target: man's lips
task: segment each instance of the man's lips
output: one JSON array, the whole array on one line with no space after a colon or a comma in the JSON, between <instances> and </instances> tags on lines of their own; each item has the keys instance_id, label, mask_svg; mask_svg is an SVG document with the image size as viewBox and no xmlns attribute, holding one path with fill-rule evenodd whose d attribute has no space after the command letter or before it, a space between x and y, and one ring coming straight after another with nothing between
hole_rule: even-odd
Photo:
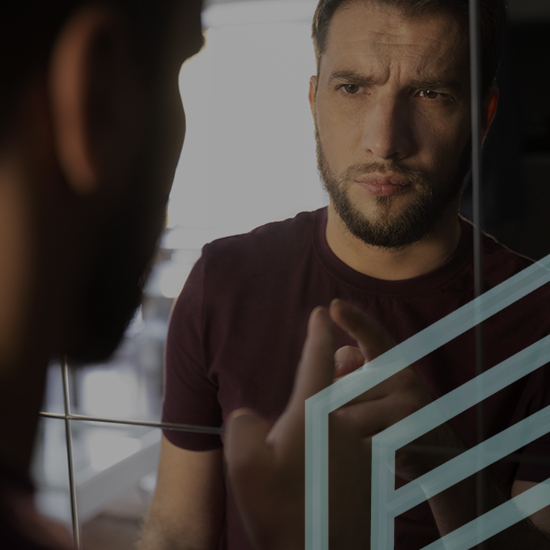
<instances>
[{"instance_id":1,"label":"man's lips","mask_svg":"<svg viewBox=\"0 0 550 550\"><path fill-rule=\"evenodd\" d=\"M355 178L355 182L373 196L391 196L403 193L411 186L411 182L403 176L392 174L383 175L377 174L371 174Z\"/></svg>"}]
</instances>

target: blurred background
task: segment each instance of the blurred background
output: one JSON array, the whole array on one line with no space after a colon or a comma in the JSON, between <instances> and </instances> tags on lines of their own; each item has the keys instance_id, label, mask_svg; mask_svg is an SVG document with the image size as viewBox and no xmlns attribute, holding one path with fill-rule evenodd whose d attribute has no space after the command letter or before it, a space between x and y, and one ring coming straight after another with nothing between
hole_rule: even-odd
<instances>
[{"instance_id":1,"label":"blurred background","mask_svg":"<svg viewBox=\"0 0 550 550\"><path fill-rule=\"evenodd\" d=\"M98 417L152 421L160 421L163 378L163 352L170 310L204 244L218 237L246 232L261 224L290 217L303 210L313 210L328 203L317 174L313 128L307 97L310 77L316 70L309 29L317 0L209 0L203 16L207 46L183 66L180 77L180 88L187 116L187 134L170 201L168 223L144 300L120 347L109 364L92 365L69 374L72 413ZM497 80L502 93L499 110L483 151L483 198L484 228L512 248L538 260L550 252L550 102L546 96L550 87L550 2L546 0L509 0L509 16L502 66ZM155 488L160 436L160 429L88 422L72 422L76 490L84 550L134 549L141 521ZM34 476L38 485L38 504L42 512L70 526L71 519L64 421L42 418L34 461ZM44 412L64 413L60 365L50 365ZM462 208L465 217L471 217L471 194L467 185Z\"/></svg>"}]
</instances>

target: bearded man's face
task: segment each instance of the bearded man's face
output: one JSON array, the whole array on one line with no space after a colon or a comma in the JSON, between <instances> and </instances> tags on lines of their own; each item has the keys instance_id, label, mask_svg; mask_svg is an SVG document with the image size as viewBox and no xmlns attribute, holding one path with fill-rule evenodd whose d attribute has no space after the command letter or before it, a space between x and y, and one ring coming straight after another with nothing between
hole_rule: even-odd
<instances>
[{"instance_id":1,"label":"bearded man's face","mask_svg":"<svg viewBox=\"0 0 550 550\"><path fill-rule=\"evenodd\" d=\"M440 220L458 206L464 177L469 166L470 146L470 117L468 35L452 15L441 13L429 13L405 19L399 9L370 2L349 4L336 12L330 24L326 47L321 57L318 76L311 80L310 99L315 120L319 170L331 200L331 206L352 234L367 244L388 248L400 248L415 242L432 232Z\"/></svg>"}]
</instances>

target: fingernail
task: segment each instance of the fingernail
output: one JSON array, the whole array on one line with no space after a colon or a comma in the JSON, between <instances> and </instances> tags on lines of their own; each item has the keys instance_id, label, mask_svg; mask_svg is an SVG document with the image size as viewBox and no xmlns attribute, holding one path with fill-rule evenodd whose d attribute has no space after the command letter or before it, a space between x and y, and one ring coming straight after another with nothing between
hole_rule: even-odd
<instances>
[{"instance_id":1,"label":"fingernail","mask_svg":"<svg viewBox=\"0 0 550 550\"><path fill-rule=\"evenodd\" d=\"M235 419L241 416L251 414L252 412L250 409L246 408L241 408L235 410L231 412L228 418L228 423L230 423Z\"/></svg>"},{"instance_id":2,"label":"fingernail","mask_svg":"<svg viewBox=\"0 0 550 550\"><path fill-rule=\"evenodd\" d=\"M320 306L318 306L312 311L311 316L311 320L312 320L319 316L324 316L326 320L328 318L329 318L328 312L325 307Z\"/></svg>"}]
</instances>

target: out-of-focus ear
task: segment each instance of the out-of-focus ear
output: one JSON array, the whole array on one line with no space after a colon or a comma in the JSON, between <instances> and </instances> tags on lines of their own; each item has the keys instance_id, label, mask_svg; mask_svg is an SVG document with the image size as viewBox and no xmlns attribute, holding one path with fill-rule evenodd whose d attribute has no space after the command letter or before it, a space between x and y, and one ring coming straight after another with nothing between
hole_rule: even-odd
<instances>
[{"instance_id":1,"label":"out-of-focus ear","mask_svg":"<svg viewBox=\"0 0 550 550\"><path fill-rule=\"evenodd\" d=\"M315 118L315 100L317 81L317 77L313 75L310 79L309 88L309 101L312 114Z\"/></svg>"},{"instance_id":2,"label":"out-of-focus ear","mask_svg":"<svg viewBox=\"0 0 550 550\"><path fill-rule=\"evenodd\" d=\"M49 72L49 88L55 146L59 165L69 185L79 194L90 194L101 188L102 181L120 169L115 163L123 161L125 146L132 137L131 89L132 73L129 63L128 40L124 25L114 11L107 6L95 5L76 12L64 26L53 47Z\"/></svg>"},{"instance_id":3,"label":"out-of-focus ear","mask_svg":"<svg viewBox=\"0 0 550 550\"><path fill-rule=\"evenodd\" d=\"M497 87L492 87L489 91L486 98L483 103L483 116L482 139L484 139L488 131L496 113L498 103L499 95L499 91Z\"/></svg>"}]
</instances>

